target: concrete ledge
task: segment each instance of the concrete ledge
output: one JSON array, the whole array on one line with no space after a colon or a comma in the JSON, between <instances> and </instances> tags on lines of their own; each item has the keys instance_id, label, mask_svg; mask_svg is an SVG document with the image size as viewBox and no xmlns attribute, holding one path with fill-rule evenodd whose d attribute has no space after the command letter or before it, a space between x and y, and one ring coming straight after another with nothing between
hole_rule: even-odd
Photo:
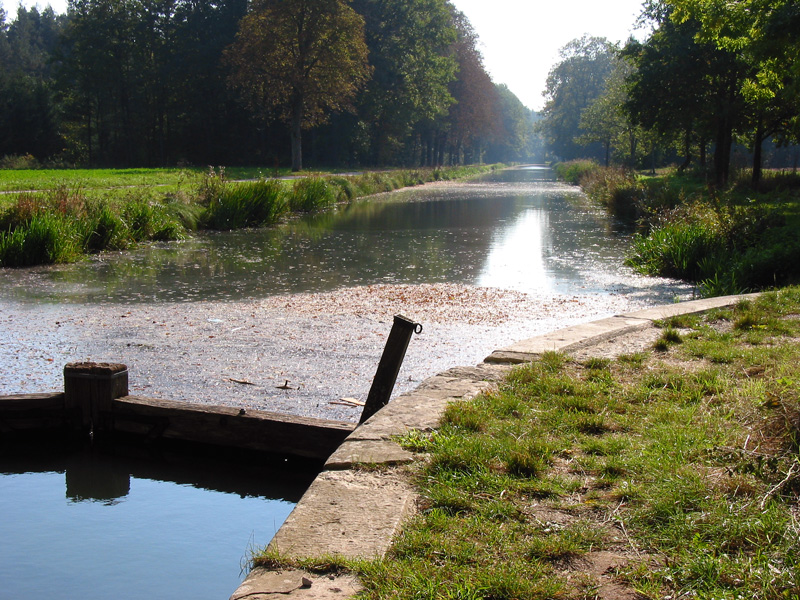
<instances>
[{"instance_id":1,"label":"concrete ledge","mask_svg":"<svg viewBox=\"0 0 800 600\"><path fill-rule=\"evenodd\" d=\"M324 555L337 555L349 558L376 558L384 555L406 515L413 509L415 494L413 487L394 471L347 470L322 472L315 480L270 543L270 547L289 557L304 557Z\"/></svg>"},{"instance_id":2,"label":"concrete ledge","mask_svg":"<svg viewBox=\"0 0 800 600\"><path fill-rule=\"evenodd\" d=\"M758 293L735 295L696 300L653 307L621 315L622 317L633 318L647 319L651 321L665 319L673 316L702 313L715 308L722 308L732 306L738 303L739 301L748 299L753 300L759 297Z\"/></svg>"},{"instance_id":3,"label":"concrete ledge","mask_svg":"<svg viewBox=\"0 0 800 600\"><path fill-rule=\"evenodd\" d=\"M250 578L239 587L230 600L277 600L288 595L297 600L332 600L348 598L352 596L362 589L356 578L351 575L319 575L300 570L290 569L279 571L272 571L260 568L253 571L259 576Z\"/></svg>"},{"instance_id":4,"label":"concrete ledge","mask_svg":"<svg viewBox=\"0 0 800 600\"><path fill-rule=\"evenodd\" d=\"M489 363L506 363L517 364L530 361L547 351L562 351L610 338L650 326L652 322L645 318L634 316L616 316L592 322L581 324L518 342L512 345L494 352L484 360Z\"/></svg>"}]
</instances>

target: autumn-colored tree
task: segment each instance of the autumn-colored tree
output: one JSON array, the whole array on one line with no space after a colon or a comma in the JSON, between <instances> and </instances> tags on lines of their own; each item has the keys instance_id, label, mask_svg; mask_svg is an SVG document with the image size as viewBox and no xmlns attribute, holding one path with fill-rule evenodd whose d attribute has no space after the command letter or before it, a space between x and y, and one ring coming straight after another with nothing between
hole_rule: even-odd
<instances>
[{"instance_id":1,"label":"autumn-colored tree","mask_svg":"<svg viewBox=\"0 0 800 600\"><path fill-rule=\"evenodd\" d=\"M291 124L292 170L302 170L302 131L325 122L330 111L346 109L358 90L368 79L370 72L367 57L363 20L346 2L339 0L257 0L249 13L243 18L235 42L225 51L225 60L230 70L229 82L242 96L250 110L267 120L279 118Z\"/></svg>"},{"instance_id":2,"label":"autumn-colored tree","mask_svg":"<svg viewBox=\"0 0 800 600\"><path fill-rule=\"evenodd\" d=\"M478 37L465 15L455 10L453 20L457 35L453 48L458 67L456 78L450 85L450 92L455 101L449 112L449 144L453 162L480 162L486 146L502 134L502 127L499 95L490 77L484 67L482 57L478 47Z\"/></svg>"}]
</instances>

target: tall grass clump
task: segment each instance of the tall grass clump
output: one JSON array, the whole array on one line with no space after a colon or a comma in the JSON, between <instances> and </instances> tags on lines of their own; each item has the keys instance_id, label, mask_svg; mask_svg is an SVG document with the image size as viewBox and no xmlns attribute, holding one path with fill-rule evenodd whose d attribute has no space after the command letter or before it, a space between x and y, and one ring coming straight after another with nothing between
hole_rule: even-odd
<instances>
[{"instance_id":1,"label":"tall grass clump","mask_svg":"<svg viewBox=\"0 0 800 600\"><path fill-rule=\"evenodd\" d=\"M296 212L311 212L329 207L336 202L336 195L333 188L326 179L318 177L310 177L296 180L289 195L288 204L291 211Z\"/></svg>"},{"instance_id":2,"label":"tall grass clump","mask_svg":"<svg viewBox=\"0 0 800 600\"><path fill-rule=\"evenodd\" d=\"M644 197L644 186L638 182L634 173L621 168L597 168L585 172L580 179L580 184L589 198L601 205L614 217L627 222L633 222L641 216Z\"/></svg>"},{"instance_id":3,"label":"tall grass clump","mask_svg":"<svg viewBox=\"0 0 800 600\"><path fill-rule=\"evenodd\" d=\"M587 176L594 171L602 168L597 163L591 160L573 160L565 162L556 163L553 167L557 177L561 180L576 185L580 185L583 178Z\"/></svg>"},{"instance_id":4,"label":"tall grass clump","mask_svg":"<svg viewBox=\"0 0 800 600\"><path fill-rule=\"evenodd\" d=\"M71 262L88 252L125 249L138 242L150 240L170 240L182 237L184 228L166 204L153 201L140 193L133 193L124 198L115 200L88 198L81 188L72 189L65 186L60 186L46 193L21 193L0 215L0 266L27 266Z\"/></svg>"},{"instance_id":5,"label":"tall grass clump","mask_svg":"<svg viewBox=\"0 0 800 600\"><path fill-rule=\"evenodd\" d=\"M674 277L697 282L703 295L710 296L730 294L787 284L800 279L800 241L794 229L777 210L761 204L736 205L728 199L715 199L711 201L695 201L681 205L674 209L660 210L652 220L649 232L635 236L627 264L644 274Z\"/></svg>"},{"instance_id":6,"label":"tall grass clump","mask_svg":"<svg viewBox=\"0 0 800 600\"><path fill-rule=\"evenodd\" d=\"M268 225L276 223L287 211L287 199L284 186L279 180L260 180L254 182L226 183L214 189L214 196L209 199L203 218L204 225L208 228L218 230L227 230Z\"/></svg>"},{"instance_id":7,"label":"tall grass clump","mask_svg":"<svg viewBox=\"0 0 800 600\"><path fill-rule=\"evenodd\" d=\"M77 241L77 232L73 221L59 215L43 213L34 215L24 223L20 224L5 232L0 232L0 267L19 267L70 262L76 259L80 253Z\"/></svg>"}]
</instances>

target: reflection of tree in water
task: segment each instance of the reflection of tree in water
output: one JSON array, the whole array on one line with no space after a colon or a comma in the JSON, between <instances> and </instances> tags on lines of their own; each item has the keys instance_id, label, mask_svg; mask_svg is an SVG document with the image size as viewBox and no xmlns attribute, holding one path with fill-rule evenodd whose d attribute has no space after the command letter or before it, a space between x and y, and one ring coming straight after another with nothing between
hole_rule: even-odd
<instances>
[{"instance_id":1,"label":"reflection of tree in water","mask_svg":"<svg viewBox=\"0 0 800 600\"><path fill-rule=\"evenodd\" d=\"M167 482L246 497L260 497L297 502L316 474L315 470L299 462L288 468L280 468L286 464L278 460L272 462L266 457L257 455L248 457L240 455L231 456L229 460L196 451L192 453L162 449L152 445L148 448L131 445L115 446L114 450L65 446L45 442L42 447L30 448L25 442L9 446L0 462L0 475L45 472L61 472L65 474L66 496L71 502L98 501L112 506L131 493L131 478Z\"/></svg>"}]
</instances>

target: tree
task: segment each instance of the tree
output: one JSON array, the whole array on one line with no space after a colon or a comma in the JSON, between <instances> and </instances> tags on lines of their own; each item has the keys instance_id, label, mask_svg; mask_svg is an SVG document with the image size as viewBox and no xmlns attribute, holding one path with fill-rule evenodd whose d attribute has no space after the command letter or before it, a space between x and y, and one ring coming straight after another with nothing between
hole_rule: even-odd
<instances>
[{"instance_id":1,"label":"tree","mask_svg":"<svg viewBox=\"0 0 800 600\"><path fill-rule=\"evenodd\" d=\"M39 159L49 158L61 151L60 116L54 92L51 62L51 57L64 21L48 8L40 13L36 8L26 9L20 5L16 19L6 26L4 13L0 12L0 156L7 154L16 155L30 154Z\"/></svg>"},{"instance_id":2,"label":"tree","mask_svg":"<svg viewBox=\"0 0 800 600\"><path fill-rule=\"evenodd\" d=\"M456 78L457 63L450 48L456 38L450 5L444 0L353 0L353 7L364 17L369 56L374 73L358 103L359 123L354 127L367 129L369 139L366 162L377 164L420 163L419 146L413 138L422 136L422 130L446 115L453 101L448 85Z\"/></svg>"},{"instance_id":3,"label":"tree","mask_svg":"<svg viewBox=\"0 0 800 600\"><path fill-rule=\"evenodd\" d=\"M464 14L454 10L453 20L457 33L457 38L453 45L453 52L458 64L458 69L455 80L448 87L455 102L451 107L446 121L448 144L452 162L481 162L484 149L502 133L500 96L484 67L482 57L477 48L478 40L477 35Z\"/></svg>"},{"instance_id":4,"label":"tree","mask_svg":"<svg viewBox=\"0 0 800 600\"><path fill-rule=\"evenodd\" d=\"M604 91L582 111L579 124L583 133L578 137L578 142L587 145L594 142L602 143L605 151L605 165L607 168L610 164L612 150L622 153L627 152L627 163L632 166L635 164L639 132L624 110L627 99L626 79L633 71L632 65L623 58L615 58L613 69L606 81Z\"/></svg>"},{"instance_id":5,"label":"tree","mask_svg":"<svg viewBox=\"0 0 800 600\"><path fill-rule=\"evenodd\" d=\"M684 167L689 164L693 142L698 141L702 153L708 140L714 141L714 177L717 185L725 185L729 178L731 149L735 130L741 125L745 106L741 92L741 83L748 67L736 53L721 49L712 44L697 39L698 23L692 20L677 22L671 18L671 7L655 2L658 27L644 44L634 41L628 43L622 54L634 61L636 69L629 77L628 101L625 106L633 120L646 129L653 129L663 137L679 136L684 150Z\"/></svg>"},{"instance_id":6,"label":"tree","mask_svg":"<svg viewBox=\"0 0 800 600\"><path fill-rule=\"evenodd\" d=\"M366 81L370 73L363 30L363 19L345 3L339 0L259 0L243 19L235 41L225 53L225 60L231 71L229 81L241 94L250 109L267 120L277 116L291 124L292 170L302 170L302 130L320 124L327 119L328 111L347 108L357 91Z\"/></svg>"},{"instance_id":7,"label":"tree","mask_svg":"<svg viewBox=\"0 0 800 600\"><path fill-rule=\"evenodd\" d=\"M519 162L528 160L533 152L533 146L538 140L534 132L534 115L504 83L495 86L499 101L500 118L502 127L500 134L496 136L487 153L487 160L491 162Z\"/></svg>"},{"instance_id":8,"label":"tree","mask_svg":"<svg viewBox=\"0 0 800 600\"><path fill-rule=\"evenodd\" d=\"M747 106L743 114L745 126L751 130L754 156L753 185L758 186L761 173L761 150L763 141L774 135L783 140L797 142L800 135L800 7L795 0L666 0L666 4L674 8L672 18L677 23L697 22L696 37L699 43L712 44L721 51L736 55L741 62L747 65L747 69L738 83L738 91Z\"/></svg>"},{"instance_id":9,"label":"tree","mask_svg":"<svg viewBox=\"0 0 800 600\"><path fill-rule=\"evenodd\" d=\"M550 70L544 94L547 100L543 112L544 119L542 127L552 152L562 160L595 154L601 155L603 150L584 145L577 141L581 136L580 120L581 114L602 92L605 87L605 81L613 70L615 47L604 38L585 36L571 41L560 50L561 61Z\"/></svg>"}]
</instances>

